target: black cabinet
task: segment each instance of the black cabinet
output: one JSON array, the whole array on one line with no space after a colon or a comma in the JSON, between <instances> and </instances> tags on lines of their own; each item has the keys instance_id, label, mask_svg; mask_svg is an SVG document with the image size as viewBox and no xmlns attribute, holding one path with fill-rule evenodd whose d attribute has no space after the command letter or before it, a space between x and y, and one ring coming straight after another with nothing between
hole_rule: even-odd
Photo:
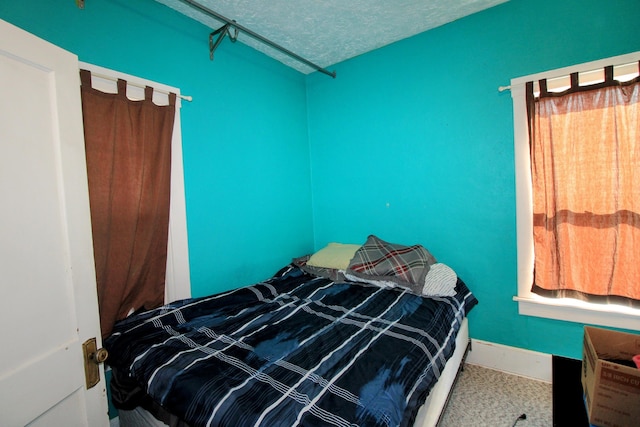
<instances>
[{"instance_id":1,"label":"black cabinet","mask_svg":"<svg viewBox=\"0 0 640 427\"><path fill-rule=\"evenodd\" d=\"M582 364L581 360L562 357L553 355L552 362L553 422L553 427L588 427L589 425L583 398L583 393L581 381L581 372Z\"/></svg>"}]
</instances>

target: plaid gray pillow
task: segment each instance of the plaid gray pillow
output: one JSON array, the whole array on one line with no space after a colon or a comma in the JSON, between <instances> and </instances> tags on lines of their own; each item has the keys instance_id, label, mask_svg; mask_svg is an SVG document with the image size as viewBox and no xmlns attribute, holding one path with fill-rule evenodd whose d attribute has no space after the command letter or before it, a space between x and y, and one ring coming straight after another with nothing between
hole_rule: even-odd
<instances>
[{"instance_id":1,"label":"plaid gray pillow","mask_svg":"<svg viewBox=\"0 0 640 427\"><path fill-rule=\"evenodd\" d=\"M425 278L432 264L436 263L435 257L421 245L406 246L386 242L371 234L365 243L355 254L346 272L354 276L364 279L373 280L392 281L398 284L409 288L420 294L424 285Z\"/></svg>"}]
</instances>

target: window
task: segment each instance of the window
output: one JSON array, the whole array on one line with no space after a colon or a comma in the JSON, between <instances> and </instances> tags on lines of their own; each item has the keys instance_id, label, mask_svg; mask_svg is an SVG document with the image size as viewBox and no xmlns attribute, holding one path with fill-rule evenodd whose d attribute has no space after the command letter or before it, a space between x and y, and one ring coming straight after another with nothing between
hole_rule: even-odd
<instances>
[{"instance_id":1,"label":"window","mask_svg":"<svg viewBox=\"0 0 640 427\"><path fill-rule=\"evenodd\" d=\"M637 76L640 52L635 53L515 79L511 83L514 113L517 227L518 257L518 294L514 299L518 302L520 314L615 327L631 329L640 329L640 310L614 304L596 303L588 303L571 298L545 298L531 292L531 286L533 282L534 262L532 182L525 86L526 82L547 79L548 91L562 91L570 86L570 74L579 72L579 81L581 86L604 80L604 66L614 65L614 78L624 81Z\"/></svg>"}]
</instances>

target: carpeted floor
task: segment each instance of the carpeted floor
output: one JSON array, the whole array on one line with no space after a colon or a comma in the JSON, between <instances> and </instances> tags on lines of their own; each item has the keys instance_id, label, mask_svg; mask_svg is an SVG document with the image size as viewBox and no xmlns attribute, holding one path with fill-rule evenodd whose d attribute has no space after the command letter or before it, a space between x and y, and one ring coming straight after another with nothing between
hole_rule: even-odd
<instances>
[{"instance_id":1,"label":"carpeted floor","mask_svg":"<svg viewBox=\"0 0 640 427\"><path fill-rule=\"evenodd\" d=\"M491 427L512 427L517 418L522 414L526 414L526 418L517 422L516 427L549 427L553 425L552 406L552 384L529 379L473 365L467 364L461 373L453 391L450 402L438 427L486 426Z\"/></svg>"}]
</instances>

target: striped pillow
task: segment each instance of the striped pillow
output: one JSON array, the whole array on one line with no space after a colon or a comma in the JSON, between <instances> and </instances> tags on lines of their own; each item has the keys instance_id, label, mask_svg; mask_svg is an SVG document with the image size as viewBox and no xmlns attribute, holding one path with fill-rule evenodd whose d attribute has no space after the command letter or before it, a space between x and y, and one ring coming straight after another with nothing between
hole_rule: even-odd
<instances>
[{"instance_id":1,"label":"striped pillow","mask_svg":"<svg viewBox=\"0 0 640 427\"><path fill-rule=\"evenodd\" d=\"M386 242L371 234L364 245L357 250L346 271L348 273L359 278L370 280L392 281L401 286L409 287L419 295L422 291L430 265L437 263L435 259L422 245L406 246Z\"/></svg>"},{"instance_id":2,"label":"striped pillow","mask_svg":"<svg viewBox=\"0 0 640 427\"><path fill-rule=\"evenodd\" d=\"M422 293L427 296L437 296L441 297L446 296L456 296L457 275L453 269L442 263L437 263L432 265L425 279L424 285Z\"/></svg>"}]
</instances>

